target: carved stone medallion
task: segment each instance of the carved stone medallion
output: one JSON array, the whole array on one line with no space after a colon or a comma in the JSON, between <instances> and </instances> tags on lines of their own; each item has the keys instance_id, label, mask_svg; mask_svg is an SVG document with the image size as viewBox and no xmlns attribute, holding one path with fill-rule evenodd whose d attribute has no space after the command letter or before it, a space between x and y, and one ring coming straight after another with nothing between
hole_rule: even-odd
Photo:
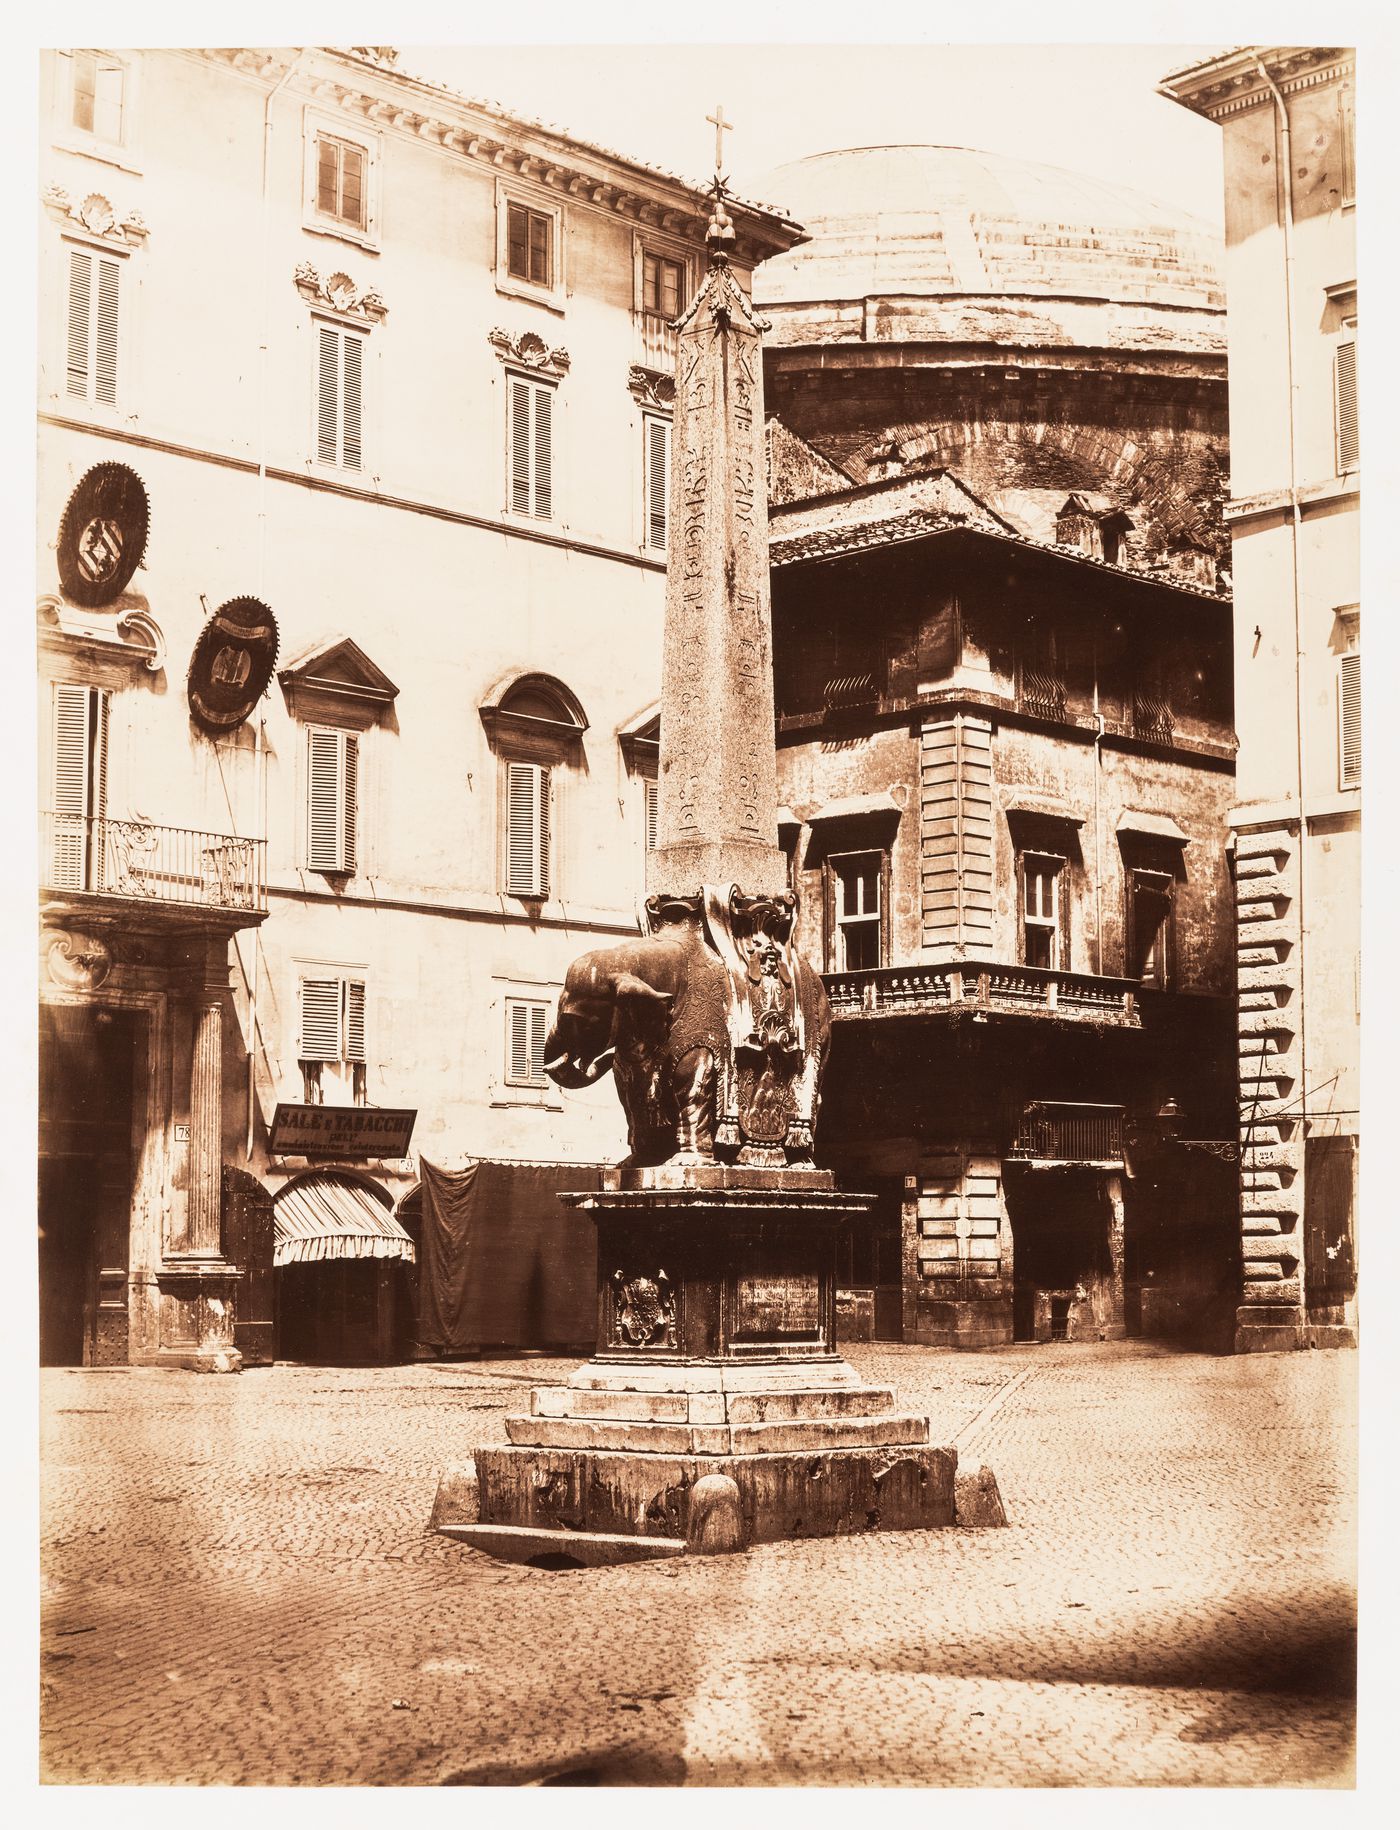
<instances>
[{"instance_id":1,"label":"carved stone medallion","mask_svg":"<svg viewBox=\"0 0 1400 1830\"><path fill-rule=\"evenodd\" d=\"M628 1344L638 1346L675 1346L675 1298L671 1283L664 1270L659 1270L655 1279L639 1276L627 1278L621 1269L614 1272L615 1317L617 1336Z\"/></svg>"},{"instance_id":2,"label":"carved stone medallion","mask_svg":"<svg viewBox=\"0 0 1400 1830\"><path fill-rule=\"evenodd\" d=\"M47 938L45 945L45 958L48 974L53 983L67 991L93 990L102 985L109 975L113 964L112 951L100 937L71 931L56 931Z\"/></svg>"}]
</instances>

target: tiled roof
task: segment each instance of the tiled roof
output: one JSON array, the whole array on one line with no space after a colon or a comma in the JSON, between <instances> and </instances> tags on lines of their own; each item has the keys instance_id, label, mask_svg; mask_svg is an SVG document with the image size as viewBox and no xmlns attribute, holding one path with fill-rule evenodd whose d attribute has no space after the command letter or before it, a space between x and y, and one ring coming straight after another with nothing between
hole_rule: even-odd
<instances>
[{"instance_id":1,"label":"tiled roof","mask_svg":"<svg viewBox=\"0 0 1400 1830\"><path fill-rule=\"evenodd\" d=\"M777 569L793 564L837 558L850 553L891 547L942 534L962 532L1039 553L1067 564L1083 566L1114 577L1162 587L1214 603L1229 604L1229 593L1206 590L1168 571L1136 571L1060 546L1051 546L1014 533L997 531L968 517L916 509L888 520L787 536L775 531L770 538L770 567Z\"/></svg>"}]
</instances>

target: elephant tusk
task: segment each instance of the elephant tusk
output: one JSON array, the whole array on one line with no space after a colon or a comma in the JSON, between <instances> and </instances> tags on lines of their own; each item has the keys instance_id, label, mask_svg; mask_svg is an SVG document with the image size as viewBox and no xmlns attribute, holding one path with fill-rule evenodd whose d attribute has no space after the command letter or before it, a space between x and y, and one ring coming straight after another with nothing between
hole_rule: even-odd
<instances>
[{"instance_id":1,"label":"elephant tusk","mask_svg":"<svg viewBox=\"0 0 1400 1830\"><path fill-rule=\"evenodd\" d=\"M557 1070L568 1062L569 1058L567 1052L558 1055L543 1064L543 1070L548 1073Z\"/></svg>"},{"instance_id":2,"label":"elephant tusk","mask_svg":"<svg viewBox=\"0 0 1400 1830\"><path fill-rule=\"evenodd\" d=\"M615 1053L615 1049L610 1045L582 1070L586 1079L591 1082L599 1078L611 1068Z\"/></svg>"}]
</instances>

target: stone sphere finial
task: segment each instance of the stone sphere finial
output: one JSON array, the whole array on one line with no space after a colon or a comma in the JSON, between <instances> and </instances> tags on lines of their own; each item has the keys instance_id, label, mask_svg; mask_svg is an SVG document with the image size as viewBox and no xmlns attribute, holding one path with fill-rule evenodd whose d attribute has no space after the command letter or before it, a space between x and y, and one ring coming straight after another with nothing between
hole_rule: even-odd
<instances>
[{"instance_id":1,"label":"stone sphere finial","mask_svg":"<svg viewBox=\"0 0 1400 1830\"><path fill-rule=\"evenodd\" d=\"M724 207L722 192L717 185L715 193L714 204L706 229L706 244L712 264L726 264L736 237L732 221Z\"/></svg>"}]
</instances>

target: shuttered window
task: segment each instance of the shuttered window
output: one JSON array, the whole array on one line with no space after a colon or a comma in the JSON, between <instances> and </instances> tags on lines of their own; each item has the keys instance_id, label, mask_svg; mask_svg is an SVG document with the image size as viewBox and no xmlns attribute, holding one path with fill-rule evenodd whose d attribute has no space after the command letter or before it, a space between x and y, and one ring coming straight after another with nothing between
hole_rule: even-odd
<instances>
[{"instance_id":1,"label":"shuttered window","mask_svg":"<svg viewBox=\"0 0 1400 1830\"><path fill-rule=\"evenodd\" d=\"M307 862L310 869L333 874L353 874L357 864L358 736L341 729L311 728L308 732L308 779Z\"/></svg>"},{"instance_id":2,"label":"shuttered window","mask_svg":"<svg viewBox=\"0 0 1400 1830\"><path fill-rule=\"evenodd\" d=\"M655 850L657 843L659 799L659 784L655 778L642 778L645 846L648 851Z\"/></svg>"},{"instance_id":3,"label":"shuttered window","mask_svg":"<svg viewBox=\"0 0 1400 1830\"><path fill-rule=\"evenodd\" d=\"M1340 786L1345 787L1358 786L1361 780L1361 673L1359 652L1341 656L1338 683L1340 761Z\"/></svg>"},{"instance_id":4,"label":"shuttered window","mask_svg":"<svg viewBox=\"0 0 1400 1830\"><path fill-rule=\"evenodd\" d=\"M354 470L362 469L364 338L360 333L318 324L317 421L317 457L320 462Z\"/></svg>"},{"instance_id":5,"label":"shuttered window","mask_svg":"<svg viewBox=\"0 0 1400 1830\"><path fill-rule=\"evenodd\" d=\"M112 144L121 144L125 72L123 66L115 60L91 51L77 51L72 54L73 74L73 95L72 118L74 126Z\"/></svg>"},{"instance_id":6,"label":"shuttered window","mask_svg":"<svg viewBox=\"0 0 1400 1830\"><path fill-rule=\"evenodd\" d=\"M1338 345L1335 356L1335 391L1337 470L1340 475L1359 466L1359 445L1357 399L1357 356L1355 340Z\"/></svg>"},{"instance_id":7,"label":"shuttered window","mask_svg":"<svg viewBox=\"0 0 1400 1830\"><path fill-rule=\"evenodd\" d=\"M509 475L510 508L516 513L549 520L552 515L552 420L553 388L512 374L509 379Z\"/></svg>"},{"instance_id":8,"label":"shuttered window","mask_svg":"<svg viewBox=\"0 0 1400 1830\"><path fill-rule=\"evenodd\" d=\"M646 417L644 421L645 447L644 455L645 467L647 546L663 551L667 544L671 422L657 417Z\"/></svg>"},{"instance_id":9,"label":"shuttered window","mask_svg":"<svg viewBox=\"0 0 1400 1830\"><path fill-rule=\"evenodd\" d=\"M546 1001L506 998L506 1079L509 1084L542 1087L548 1084L543 1066L546 1035L548 1031L550 1008Z\"/></svg>"},{"instance_id":10,"label":"shuttered window","mask_svg":"<svg viewBox=\"0 0 1400 1830\"><path fill-rule=\"evenodd\" d=\"M362 231L366 226L366 155L364 149L326 135L316 135L316 211Z\"/></svg>"},{"instance_id":11,"label":"shuttered window","mask_svg":"<svg viewBox=\"0 0 1400 1830\"><path fill-rule=\"evenodd\" d=\"M119 261L72 247L69 251L68 320L67 329L67 394L111 405L116 403L120 271Z\"/></svg>"},{"instance_id":12,"label":"shuttered window","mask_svg":"<svg viewBox=\"0 0 1400 1830\"><path fill-rule=\"evenodd\" d=\"M549 895L549 844L550 770L543 765L510 761L506 766L506 891L513 896L543 899Z\"/></svg>"},{"instance_id":13,"label":"shuttered window","mask_svg":"<svg viewBox=\"0 0 1400 1830\"><path fill-rule=\"evenodd\" d=\"M364 979L348 971L329 967L305 971L298 981L299 1031L297 1050L302 1074L304 1099L311 1104L365 1104L367 1088L367 1060L365 1027L366 987Z\"/></svg>"},{"instance_id":14,"label":"shuttered window","mask_svg":"<svg viewBox=\"0 0 1400 1830\"><path fill-rule=\"evenodd\" d=\"M52 888L98 889L102 851L102 823L105 819L109 710L109 694L103 689L71 683L57 683L54 688L50 790L50 807L52 814L51 855L47 861Z\"/></svg>"},{"instance_id":15,"label":"shuttered window","mask_svg":"<svg viewBox=\"0 0 1400 1830\"><path fill-rule=\"evenodd\" d=\"M323 976L307 974L300 979L300 1036L297 1055L302 1062L366 1062L365 1031L366 981L333 972Z\"/></svg>"}]
</instances>

